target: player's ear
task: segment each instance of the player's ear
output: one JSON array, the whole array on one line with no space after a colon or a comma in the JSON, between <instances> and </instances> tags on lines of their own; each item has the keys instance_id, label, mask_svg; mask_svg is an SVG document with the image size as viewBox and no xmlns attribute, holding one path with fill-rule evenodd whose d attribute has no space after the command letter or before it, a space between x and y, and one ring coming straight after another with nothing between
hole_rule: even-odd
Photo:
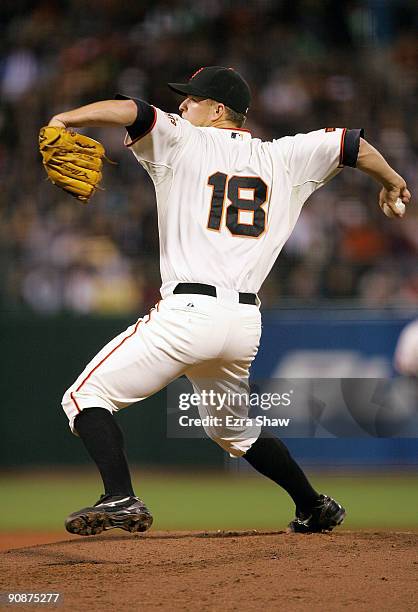
<instances>
[{"instance_id":1,"label":"player's ear","mask_svg":"<svg viewBox=\"0 0 418 612\"><path fill-rule=\"evenodd\" d=\"M225 105L222 103L215 101L214 102L213 109L216 120L222 117L225 111Z\"/></svg>"}]
</instances>

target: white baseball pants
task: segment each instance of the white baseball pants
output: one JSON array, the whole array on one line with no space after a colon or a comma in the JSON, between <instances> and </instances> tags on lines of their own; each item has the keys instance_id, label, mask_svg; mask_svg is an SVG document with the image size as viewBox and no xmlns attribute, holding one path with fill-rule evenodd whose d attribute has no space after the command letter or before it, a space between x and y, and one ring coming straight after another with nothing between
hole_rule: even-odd
<instances>
[{"instance_id":1,"label":"white baseball pants","mask_svg":"<svg viewBox=\"0 0 418 612\"><path fill-rule=\"evenodd\" d=\"M238 303L238 293L234 291L218 291L218 298L197 294L173 294L160 301L150 313L109 342L91 361L73 384L64 394L62 404L74 434L74 418L85 408L102 407L112 413L144 399L160 390L181 375L186 375L193 385L195 392L207 391L237 393L248 392L249 369L258 349L261 332L261 315L257 306ZM260 427L252 424L236 426L236 418L233 426L225 426L227 414L245 421L248 414L248 405L232 401L226 403L220 410L208 405L199 405L200 417L214 416L221 417L222 425L205 426L207 435L233 456L240 456L248 450L260 434Z\"/></svg>"}]
</instances>

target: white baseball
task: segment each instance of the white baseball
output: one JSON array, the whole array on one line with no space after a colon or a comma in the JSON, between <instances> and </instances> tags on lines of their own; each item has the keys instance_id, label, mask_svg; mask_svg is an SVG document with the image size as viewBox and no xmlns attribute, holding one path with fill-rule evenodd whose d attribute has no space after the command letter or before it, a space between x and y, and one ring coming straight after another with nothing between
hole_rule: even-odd
<instances>
[{"instance_id":1,"label":"white baseball","mask_svg":"<svg viewBox=\"0 0 418 612\"><path fill-rule=\"evenodd\" d=\"M405 205L399 197L395 203L395 207L400 216L403 216L406 208ZM396 216L394 212L389 206L386 202L383 205L383 211L386 216L392 218Z\"/></svg>"},{"instance_id":2,"label":"white baseball","mask_svg":"<svg viewBox=\"0 0 418 612\"><path fill-rule=\"evenodd\" d=\"M395 207L399 213L403 215L405 213L405 209L406 209L405 205L399 197L396 202Z\"/></svg>"}]
</instances>

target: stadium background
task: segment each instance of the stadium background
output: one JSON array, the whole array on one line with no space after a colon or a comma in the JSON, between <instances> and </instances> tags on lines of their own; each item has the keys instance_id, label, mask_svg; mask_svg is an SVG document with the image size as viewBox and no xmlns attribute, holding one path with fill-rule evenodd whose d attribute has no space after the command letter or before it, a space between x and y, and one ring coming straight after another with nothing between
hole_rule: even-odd
<instances>
[{"instance_id":1,"label":"stadium background","mask_svg":"<svg viewBox=\"0 0 418 612\"><path fill-rule=\"evenodd\" d=\"M416 113L418 52L414 35L418 16L415 2L382 0L332 2L258 0L254 2L208 0L123 3L112 0L90 0L88 13L82 1L3 1L0 10L0 239L2 374L0 487L7 497L1 529L60 528L63 516L100 492L99 482L87 466L87 457L78 440L69 434L60 403L62 393L97 349L156 302L159 286L157 221L152 183L123 146L120 130L91 130L118 165L105 167L104 187L86 208L46 183L37 148L37 131L54 113L99 99L112 98L116 91L143 98L168 111L176 110L178 103L165 85L167 81L182 81L202 65L218 64L235 67L248 79L253 92L253 104L247 126L257 138L269 139L328 126L365 127L366 136L406 178L413 194L417 192L418 123ZM282 361L303 350L305 358L300 376L319 375L308 368L319 352L327 351L329 364L338 361L346 366L333 374L357 377L367 364L379 364L373 376L394 376L391 364L397 336L406 322L415 316L418 303L418 213L413 202L404 221L388 220L377 207L378 186L355 170L347 169L311 198L261 293L265 316L264 345L253 369L260 378L279 373ZM158 518L160 527L274 527L287 521L292 510L286 496L242 469L243 461L230 462L211 441L169 439L166 435L166 396L163 392L119 416L127 434L128 453L133 463L141 466L135 478ZM349 507L353 526L402 525L417 526L414 498L418 450L416 438L403 439L396 430L397 439L364 438L292 440L288 443L303 465L318 471L317 481ZM16 510L30 494L35 509L31 524ZM188 510L176 513L177 501L186 499ZM217 514L209 512L212 496L217 496ZM248 510L248 499L261 511Z\"/></svg>"}]
</instances>

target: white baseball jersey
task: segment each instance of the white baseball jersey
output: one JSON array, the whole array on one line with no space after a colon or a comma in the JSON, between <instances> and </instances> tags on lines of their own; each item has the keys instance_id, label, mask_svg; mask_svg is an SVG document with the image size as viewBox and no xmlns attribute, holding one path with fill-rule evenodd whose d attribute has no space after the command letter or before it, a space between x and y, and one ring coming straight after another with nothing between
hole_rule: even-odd
<instances>
[{"instance_id":1,"label":"white baseball jersey","mask_svg":"<svg viewBox=\"0 0 418 612\"><path fill-rule=\"evenodd\" d=\"M129 133L125 141L154 182L157 198L162 284L161 294L165 298L178 282L198 282L243 292L257 293L294 227L304 203L311 194L338 173L344 165L355 165L361 131L329 128L267 142L252 137L248 130L196 127L177 115L169 114L138 101L139 112L153 111L154 117L147 134L135 139L135 127L127 128Z\"/></svg>"}]
</instances>

